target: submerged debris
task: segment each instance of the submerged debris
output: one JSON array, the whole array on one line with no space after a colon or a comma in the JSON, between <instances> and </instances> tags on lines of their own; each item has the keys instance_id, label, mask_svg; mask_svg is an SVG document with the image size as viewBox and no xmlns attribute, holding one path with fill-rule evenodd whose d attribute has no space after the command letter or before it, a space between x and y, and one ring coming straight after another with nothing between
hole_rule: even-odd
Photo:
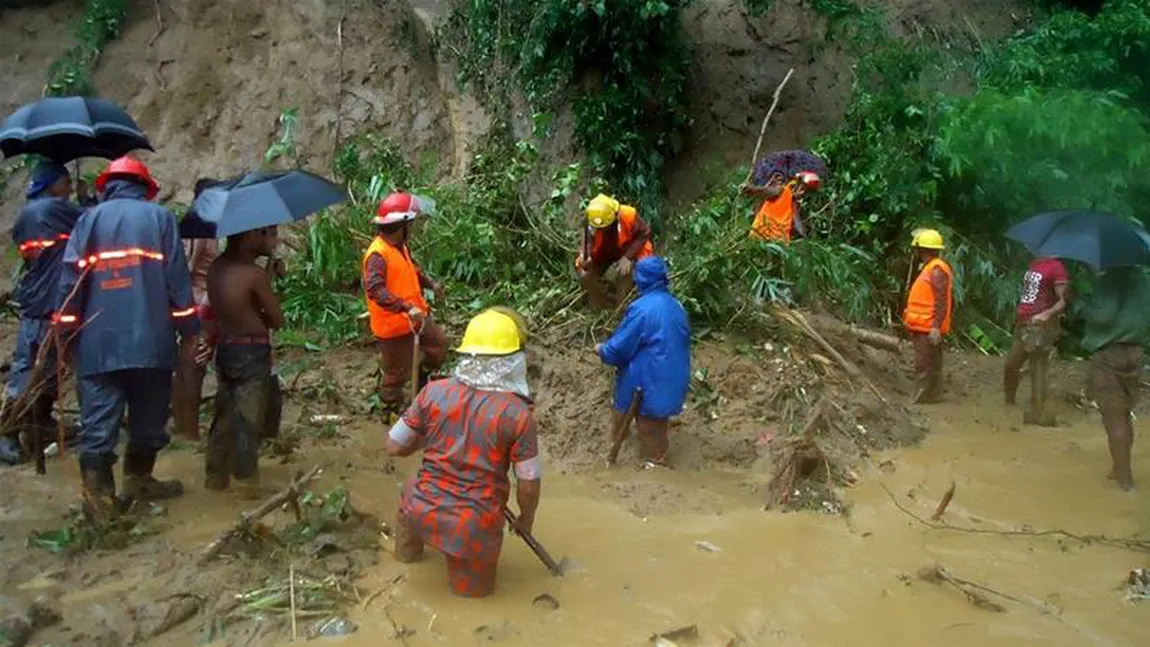
<instances>
[{"instance_id":1,"label":"submerged debris","mask_svg":"<svg viewBox=\"0 0 1150 647\"><path fill-rule=\"evenodd\" d=\"M1132 603L1136 603L1141 601L1150 599L1150 569L1144 568L1135 568L1128 574L1126 591L1124 597L1125 601Z\"/></svg>"}]
</instances>

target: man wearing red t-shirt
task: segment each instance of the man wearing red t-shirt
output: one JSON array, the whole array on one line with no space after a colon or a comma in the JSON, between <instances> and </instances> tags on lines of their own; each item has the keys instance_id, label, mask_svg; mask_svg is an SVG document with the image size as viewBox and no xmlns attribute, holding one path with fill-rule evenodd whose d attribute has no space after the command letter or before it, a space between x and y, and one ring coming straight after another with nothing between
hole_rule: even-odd
<instances>
[{"instance_id":1,"label":"man wearing red t-shirt","mask_svg":"<svg viewBox=\"0 0 1150 647\"><path fill-rule=\"evenodd\" d=\"M1051 350L1061 333L1060 320L1067 304L1066 299L1069 277L1064 265L1056 258L1040 257L1033 259L1024 275L1022 292L1017 311L1012 345L1004 366L1004 395L1007 404L1014 404L1021 377L1022 365L1029 360L1031 371L1031 396L1030 409L1024 416L1024 423L1054 426L1054 417L1045 415L1046 383Z\"/></svg>"}]
</instances>

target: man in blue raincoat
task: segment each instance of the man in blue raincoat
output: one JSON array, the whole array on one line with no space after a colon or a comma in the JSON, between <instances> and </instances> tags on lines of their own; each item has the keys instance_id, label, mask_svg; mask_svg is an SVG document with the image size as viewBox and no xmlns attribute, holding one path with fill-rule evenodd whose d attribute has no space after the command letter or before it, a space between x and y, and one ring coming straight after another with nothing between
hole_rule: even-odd
<instances>
[{"instance_id":1,"label":"man in blue raincoat","mask_svg":"<svg viewBox=\"0 0 1150 647\"><path fill-rule=\"evenodd\" d=\"M27 200L12 230L13 239L25 267L16 289L16 298L20 308L20 325L8 384L5 393L11 407L20 406L14 415L21 417L12 426L16 431L25 430L31 433L47 433L51 428L51 413L57 394L56 352L47 336L51 326L65 245L82 211L81 207L69 200L73 184L66 168L55 162L44 161L34 168L26 195ZM0 440L0 462L14 464L22 459L18 438L3 436ZM36 361L45 343L43 362L37 368Z\"/></svg>"},{"instance_id":2,"label":"man in blue raincoat","mask_svg":"<svg viewBox=\"0 0 1150 647\"><path fill-rule=\"evenodd\" d=\"M112 469L122 416L127 407L129 440L124 458L121 505L137 499L162 499L182 495L184 486L178 481L159 481L152 475L158 452L170 441L165 429L170 412L172 382L177 353L177 331L180 337L179 352L193 357L199 324L191 289L189 273L174 214L151 202L160 189L143 163L127 157L113 161L95 182L102 202L80 218L67 245L59 292L61 327L78 330L76 343L66 351L73 356L81 414L81 433L78 451L87 512L99 517L115 510L116 489ZM66 298L78 284L75 298L65 304Z\"/></svg>"},{"instance_id":3,"label":"man in blue raincoat","mask_svg":"<svg viewBox=\"0 0 1150 647\"><path fill-rule=\"evenodd\" d=\"M616 421L626 414L640 388L641 396L636 414L636 423L646 465L667 465L669 418L681 413L690 382L690 329L686 312L676 298L670 294L667 268L663 258L654 256L637 261L633 271L634 284L640 296L629 305L619 327L605 343L596 346L596 351L603 362L616 368L614 403Z\"/></svg>"}]
</instances>

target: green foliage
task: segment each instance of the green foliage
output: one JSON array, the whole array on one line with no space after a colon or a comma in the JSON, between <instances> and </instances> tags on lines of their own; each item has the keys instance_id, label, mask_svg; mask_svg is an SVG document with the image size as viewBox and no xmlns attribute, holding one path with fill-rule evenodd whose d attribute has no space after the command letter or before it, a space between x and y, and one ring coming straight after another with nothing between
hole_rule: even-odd
<instances>
[{"instance_id":1,"label":"green foliage","mask_svg":"<svg viewBox=\"0 0 1150 647\"><path fill-rule=\"evenodd\" d=\"M687 124L685 88L690 55L680 24L681 13L691 0L470 0L454 12L447 25L448 38L466 44L460 56L461 78L489 91L509 91L508 81L515 80L531 105L544 113L536 124L545 130L548 120L545 115L562 100L570 100L573 108L575 137L586 155L592 173L602 178L612 193L641 207L648 220L658 228L663 184L661 174L665 160L681 148L681 133Z\"/></svg>"},{"instance_id":2,"label":"green foliage","mask_svg":"<svg viewBox=\"0 0 1150 647\"><path fill-rule=\"evenodd\" d=\"M71 47L50 67L45 94L55 96L91 95L95 93L91 77L92 68L106 45L119 36L127 16L127 0L87 0L84 11L74 33L76 44Z\"/></svg>"},{"instance_id":3,"label":"green foliage","mask_svg":"<svg viewBox=\"0 0 1150 647\"><path fill-rule=\"evenodd\" d=\"M747 9L749 14L756 17L764 15L769 11L773 3L773 0L744 0L744 4Z\"/></svg>"}]
</instances>

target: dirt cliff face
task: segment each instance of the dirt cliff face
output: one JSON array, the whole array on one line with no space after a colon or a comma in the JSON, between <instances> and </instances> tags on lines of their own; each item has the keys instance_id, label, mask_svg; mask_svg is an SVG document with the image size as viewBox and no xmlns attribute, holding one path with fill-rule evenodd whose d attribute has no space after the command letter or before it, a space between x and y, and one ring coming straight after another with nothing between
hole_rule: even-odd
<instances>
[{"instance_id":1,"label":"dirt cliff face","mask_svg":"<svg viewBox=\"0 0 1150 647\"><path fill-rule=\"evenodd\" d=\"M297 107L296 143L302 165L326 173L338 139L369 129L402 141L414 162L431 160L442 176L460 172L489 121L480 100L459 94L450 62L437 57L428 35L447 10L448 0L269 0L251 5L213 0L165 0L158 19L152 2L137 0L122 36L107 48L94 75L99 93L126 105L155 143L158 152L145 156L165 188L161 197L187 200L196 177L232 173L257 165L277 134L277 120L284 108ZM799 146L834 127L840 118L850 85L851 60L834 44L825 42L825 20L804 0L777 0L766 16L750 17L741 0L697 0L684 16L684 27L695 46L689 108L693 121L685 154L668 169L679 200L698 190L701 164L746 164L775 87L791 66L797 71L782 97L765 143L768 148ZM66 47L82 2L60 0L36 7L4 10L0 26L0 111L6 113L41 94L48 67ZM909 38L934 37L939 33L964 34L972 40L1002 36L1014 27L1014 3L997 0L888 0L883 2L896 32ZM12 180L0 208L0 229L7 231L18 205L21 177ZM561 163L578 153L567 142L544 142L543 151Z\"/></svg>"}]
</instances>

